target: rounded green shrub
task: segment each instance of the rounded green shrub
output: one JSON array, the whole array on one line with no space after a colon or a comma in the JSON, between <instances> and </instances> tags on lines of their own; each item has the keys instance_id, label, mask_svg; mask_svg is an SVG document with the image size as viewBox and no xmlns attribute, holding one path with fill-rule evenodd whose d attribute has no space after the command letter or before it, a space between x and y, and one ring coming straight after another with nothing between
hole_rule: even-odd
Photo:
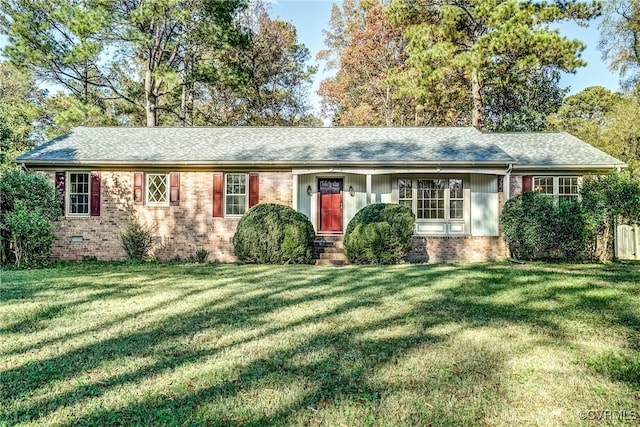
<instances>
[{"instance_id":1,"label":"rounded green shrub","mask_svg":"<svg viewBox=\"0 0 640 427\"><path fill-rule=\"evenodd\" d=\"M511 199L505 203L501 217L506 241L512 257L523 260L565 260L574 261L580 259L585 249L586 239L585 225L579 201L561 201L555 204L551 196L534 192L526 192Z\"/></svg>"},{"instance_id":2,"label":"rounded green shrub","mask_svg":"<svg viewBox=\"0 0 640 427\"><path fill-rule=\"evenodd\" d=\"M51 223L38 211L27 211L23 204L18 203L16 209L6 214L4 226L8 233L9 237L9 247L14 257L14 262L17 267L35 267L41 265L46 260L50 253L52 244L54 240Z\"/></svg>"},{"instance_id":3,"label":"rounded green shrub","mask_svg":"<svg viewBox=\"0 0 640 427\"><path fill-rule=\"evenodd\" d=\"M350 263L357 264L393 264L398 263L404 258L411 248L412 244L412 236L414 231L415 217L411 209L403 205L379 203L366 206L357 213L349 223L345 232L344 243L346 255Z\"/></svg>"},{"instance_id":4,"label":"rounded green shrub","mask_svg":"<svg viewBox=\"0 0 640 427\"><path fill-rule=\"evenodd\" d=\"M2 264L13 263L18 266L36 266L42 264L48 257L54 239L51 222L57 220L61 213L61 196L45 176L34 172L13 169L5 172L0 176L0 260Z\"/></svg>"},{"instance_id":5,"label":"rounded green shrub","mask_svg":"<svg viewBox=\"0 0 640 427\"><path fill-rule=\"evenodd\" d=\"M550 223L553 212L553 197L535 192L525 192L514 197L507 201L503 208L501 219L503 225L505 238L512 257L524 260L531 260L547 258L551 229Z\"/></svg>"},{"instance_id":6,"label":"rounded green shrub","mask_svg":"<svg viewBox=\"0 0 640 427\"><path fill-rule=\"evenodd\" d=\"M239 261L250 263L267 264L310 264L314 262L313 255L315 234L312 224L305 215L287 206L274 204L258 204L247 211L239 222L233 240L235 254Z\"/></svg>"}]
</instances>

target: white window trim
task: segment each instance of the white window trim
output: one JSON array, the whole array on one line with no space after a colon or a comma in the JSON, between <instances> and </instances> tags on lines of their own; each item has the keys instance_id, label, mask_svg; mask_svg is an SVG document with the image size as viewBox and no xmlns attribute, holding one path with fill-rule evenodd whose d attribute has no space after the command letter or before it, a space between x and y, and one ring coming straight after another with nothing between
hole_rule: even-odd
<instances>
[{"instance_id":1,"label":"white window trim","mask_svg":"<svg viewBox=\"0 0 640 427\"><path fill-rule=\"evenodd\" d=\"M411 208L416 216L416 225L415 232L420 235L445 236L469 236L471 223L470 214L471 193L468 187L470 181L468 177L454 174L450 176L416 175L405 176L399 175L394 175L392 189L394 196L395 203L399 203L399 179L410 179L412 183L412 201ZM447 183L444 196L445 208L445 218L437 219L426 218L422 219L417 217L417 179L445 179ZM462 199L457 199L463 201L463 217L455 219L450 217L450 194L449 179L460 179L463 183L463 195Z\"/></svg>"},{"instance_id":2,"label":"white window trim","mask_svg":"<svg viewBox=\"0 0 640 427\"><path fill-rule=\"evenodd\" d=\"M248 211L249 197L249 178L248 173L224 173L223 192L223 212L225 218L240 218L245 214L231 214L227 213L227 180L229 176L243 175L245 178L245 191L244 195L245 199L245 208L244 212ZM234 195L241 195L239 194L231 194Z\"/></svg>"},{"instance_id":3,"label":"white window trim","mask_svg":"<svg viewBox=\"0 0 640 427\"><path fill-rule=\"evenodd\" d=\"M170 174L161 172L158 173L154 172L144 173L145 178L144 185L145 201L145 205L147 206L168 207L170 204L169 195L170 197ZM165 186L165 201L161 202L149 201L149 180L151 176L165 176L166 183Z\"/></svg>"},{"instance_id":4,"label":"white window trim","mask_svg":"<svg viewBox=\"0 0 640 427\"><path fill-rule=\"evenodd\" d=\"M90 217L91 213L91 171L67 171L65 178L65 216L77 218ZM88 209L87 213L71 213L71 174L84 174L88 176L88 185L87 192L88 204Z\"/></svg>"},{"instance_id":5,"label":"white window trim","mask_svg":"<svg viewBox=\"0 0 640 427\"><path fill-rule=\"evenodd\" d=\"M557 196L558 200L564 197L576 197L580 201L580 196L581 178L578 176L558 176L556 178L557 182L557 186L554 186L554 199L556 195L556 189L557 191ZM565 178L576 179L576 193L564 194L560 194L560 178Z\"/></svg>"},{"instance_id":6,"label":"white window trim","mask_svg":"<svg viewBox=\"0 0 640 427\"><path fill-rule=\"evenodd\" d=\"M557 194L558 190L558 177L548 176L543 176L537 175L539 176L533 176L532 181L532 185L533 191L536 191L537 186L536 185L536 180L552 178L552 184L551 188L552 192L551 194L547 193L540 193L554 196L553 195Z\"/></svg>"},{"instance_id":7,"label":"white window trim","mask_svg":"<svg viewBox=\"0 0 640 427\"><path fill-rule=\"evenodd\" d=\"M458 200L462 200L464 205L466 199L466 195L464 191L464 178L442 177L437 178L431 177L412 177L412 200L412 209L416 217L416 222L435 222L439 223L443 222L450 223L464 223L465 221L464 214L462 218L450 218L450 203L451 199L450 196L449 179L459 179L463 181L463 198ZM444 218L417 218L418 207L417 209L418 194L417 181L422 179L430 180L443 179L446 181L446 185L444 189L444 208L445 214Z\"/></svg>"}]
</instances>

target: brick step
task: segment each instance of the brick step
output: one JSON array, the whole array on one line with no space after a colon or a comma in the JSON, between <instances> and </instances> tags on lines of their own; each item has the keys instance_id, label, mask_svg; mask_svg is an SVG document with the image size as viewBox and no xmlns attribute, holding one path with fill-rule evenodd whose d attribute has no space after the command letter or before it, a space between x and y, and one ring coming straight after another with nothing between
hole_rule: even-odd
<instances>
[{"instance_id":1,"label":"brick step","mask_svg":"<svg viewBox=\"0 0 640 427\"><path fill-rule=\"evenodd\" d=\"M344 253L343 235L317 235L314 244L314 256L316 259L316 265L338 266L347 265L348 262Z\"/></svg>"},{"instance_id":2,"label":"brick step","mask_svg":"<svg viewBox=\"0 0 640 427\"><path fill-rule=\"evenodd\" d=\"M320 235L316 235L316 239L319 240L332 241L336 241L343 240L344 235L340 234L318 234Z\"/></svg>"},{"instance_id":3,"label":"brick step","mask_svg":"<svg viewBox=\"0 0 640 427\"><path fill-rule=\"evenodd\" d=\"M346 255L342 252L336 252L332 253L321 253L318 259L323 260L346 260Z\"/></svg>"},{"instance_id":4,"label":"brick step","mask_svg":"<svg viewBox=\"0 0 640 427\"><path fill-rule=\"evenodd\" d=\"M315 263L316 266L331 266L335 267L348 265L347 259L339 260L321 259L317 259Z\"/></svg>"},{"instance_id":5,"label":"brick step","mask_svg":"<svg viewBox=\"0 0 640 427\"><path fill-rule=\"evenodd\" d=\"M344 254L344 248L332 247L326 247L319 250L316 253L320 254L318 255L325 254L333 254L337 253Z\"/></svg>"},{"instance_id":6,"label":"brick step","mask_svg":"<svg viewBox=\"0 0 640 427\"><path fill-rule=\"evenodd\" d=\"M314 244L314 246L318 248L335 247L336 243L336 242L319 241L315 241Z\"/></svg>"},{"instance_id":7,"label":"brick step","mask_svg":"<svg viewBox=\"0 0 640 427\"><path fill-rule=\"evenodd\" d=\"M317 236L314 242L314 246L319 247L337 247L342 248L344 247L343 240L343 236Z\"/></svg>"},{"instance_id":8,"label":"brick step","mask_svg":"<svg viewBox=\"0 0 640 427\"><path fill-rule=\"evenodd\" d=\"M341 240L316 240L312 243L316 246L323 247L340 246L340 247L344 246L344 242Z\"/></svg>"}]
</instances>

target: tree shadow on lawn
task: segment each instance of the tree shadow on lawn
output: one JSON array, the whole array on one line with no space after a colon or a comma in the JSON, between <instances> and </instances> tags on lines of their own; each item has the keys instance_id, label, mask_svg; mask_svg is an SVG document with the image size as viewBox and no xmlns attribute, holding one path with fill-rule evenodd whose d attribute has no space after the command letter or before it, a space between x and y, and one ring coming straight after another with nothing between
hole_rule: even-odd
<instances>
[{"instance_id":1,"label":"tree shadow on lawn","mask_svg":"<svg viewBox=\"0 0 640 427\"><path fill-rule=\"evenodd\" d=\"M335 296L367 288L368 284L353 286L346 290L337 290L295 299L276 300L269 297L309 286L309 283L302 282L260 293L252 298L241 298L231 305L221 308L214 304L201 307L188 316L179 315L168 318L159 326L150 330L102 341L70 352L55 358L29 364L20 368L3 372L2 379L5 389L15 396L27 396L42 386L43 381L51 382L69 379L83 372L98 368L103 361L128 356L149 357L158 356L158 343L164 343L197 333L204 329L219 327L238 329L255 326L256 317L282 307L293 306L298 303ZM186 346L172 348L153 365L144 367L132 373L113 378L97 386L89 385L58 396L50 401L41 401L33 405L25 405L10 418L17 420L30 419L78 398L96 396L112 387L140 380L148 376L172 369L183 364L219 353L227 347L234 346L293 327L296 323L270 329L264 333L234 342L210 351L192 352ZM309 322L350 310L369 302L360 299L338 307L330 313L325 313L296 322L297 324ZM155 305L150 312L177 302L177 298ZM190 291L178 299L192 298L197 299L197 292ZM99 327L106 328L125 320L121 317ZM131 316L138 316L143 313L137 312Z\"/></svg>"},{"instance_id":2,"label":"tree shadow on lawn","mask_svg":"<svg viewBox=\"0 0 640 427\"><path fill-rule=\"evenodd\" d=\"M503 322L530 325L553 340L565 340L569 335L553 317L561 313L591 309L591 304L580 296L590 288L589 284L558 289L552 288L546 293L534 292L517 305L494 303L487 299L513 290L514 279L522 274L509 267L494 268L413 266L385 269L380 267L351 269L271 268L227 266L215 270L217 280L244 270L248 275L238 280L254 281L254 272L270 283L265 289L256 289L255 294L242 299L244 288L230 294L225 300L199 301L198 297L215 287L205 276L202 291L189 286L179 296L144 310L151 313L182 300L193 299L198 306L189 312L171 316L153 327L87 345L60 356L31 363L0 373L0 382L13 399L26 399L4 415L10 423L41 419L61 408L98 399L106 393L162 375L170 375L172 370L223 357L230 350L261 340L274 339L290 330L332 320L337 322L339 329L329 332L323 330L283 349L276 345L269 355L243 364L235 375L198 390L174 394L169 390L158 390L154 396L136 400L117 410L101 409L74 418L73 424L183 424L204 417L206 424L235 423L228 413L195 414L200 407L232 398L274 376L304 385L305 389L298 398L281 408L248 420L257 424L286 424L301 413L335 400L364 399L375 403L386 390L372 385L369 376L378 368L406 355L416 348L450 339L455 332L435 336L429 332L431 328L455 323L470 328ZM67 391L29 402L29 397L51 382L71 380L79 374L99 368L102 364L128 357L146 358L154 362L101 381L75 386ZM341 316L357 313L359 309L383 305L387 299L411 291L428 291L432 288L434 299L407 298L404 313L361 325L340 325ZM339 298L345 300L327 309L289 322L270 324L263 316L282 310L296 310L299 305ZM190 342L195 334L219 329L222 334L245 332L245 336L211 348L196 349ZM381 328L406 325L408 318L418 327L411 335L373 340L364 336ZM519 290L526 295L527 287L534 289L554 276L533 268L534 273ZM499 355L486 355L482 375L490 377L500 370L504 362ZM552 309L530 308L527 303L550 298L559 299L565 302ZM320 360L304 364L292 364L292 359L310 352L328 352ZM357 348L361 356L358 364L344 358ZM617 309L622 307L612 296L599 301ZM278 274L287 270L293 283L283 284ZM124 319L118 318L98 326L107 329ZM451 279L451 273L465 276L463 284ZM297 292L309 289L316 291L297 296ZM637 328L637 316L629 326ZM144 312L136 312L133 316L145 316ZM572 294L577 297L562 300Z\"/></svg>"},{"instance_id":3,"label":"tree shadow on lawn","mask_svg":"<svg viewBox=\"0 0 640 427\"><path fill-rule=\"evenodd\" d=\"M228 276L227 281L217 278L215 286L202 287L200 282L210 283L211 276L215 274L215 266L163 265L158 265L156 269L148 264L130 265L121 262L123 267L130 267L127 272L102 272L106 265L86 263L69 266L80 280L68 281L69 272L59 268L39 270L50 279L31 283L20 280L6 281L2 285L0 294L4 297L4 304L20 303L29 300L38 301L38 306L32 310L23 310L3 322L7 325L0 328L0 333L16 334L33 332L49 327L48 322L62 315L68 310L86 304L110 298L137 298L156 293L160 285L175 285L176 277L184 276L194 283L191 287L180 286L181 295L173 299L153 305L79 331L48 339L38 339L36 344L14 347L8 351L0 351L2 355L10 355L22 353L86 334L97 332L144 314L144 313L165 308L182 300L197 299L198 295L213 289L221 289L234 283L238 278ZM75 297L76 293L82 291L91 293L85 297L72 299L63 303L51 303L50 298L44 293L50 293L53 287L59 293L65 293ZM241 295L245 291L238 291L224 295L221 299L208 302L217 303ZM107 268L118 267L118 263L108 263ZM259 278L262 273L257 273L253 278ZM305 287L306 281L299 286ZM133 275L136 280L130 280Z\"/></svg>"},{"instance_id":4,"label":"tree shadow on lawn","mask_svg":"<svg viewBox=\"0 0 640 427\"><path fill-rule=\"evenodd\" d=\"M69 302L49 304L43 303L32 310L24 310L17 315L17 319L10 320L7 326L0 327L0 334L13 334L34 332L38 330L44 329L48 326L47 322L61 315L67 310L99 299L112 297L120 294L119 290L107 290L92 293L90 296L75 299Z\"/></svg>"},{"instance_id":5,"label":"tree shadow on lawn","mask_svg":"<svg viewBox=\"0 0 640 427\"><path fill-rule=\"evenodd\" d=\"M8 351L1 351L0 354L8 356L23 353L79 337L100 332L149 313L167 308L182 301L191 300L197 300L198 296L210 290L199 287L184 288L184 290L179 296L159 302L150 306L144 306L125 315L117 316L111 320L101 322L93 326L52 338L44 339L38 339L36 344L14 347ZM134 290L128 284L125 290L119 289L111 291L93 293L92 298L86 298L63 304L55 304L42 307L38 312L43 312L45 316L30 316L28 321L17 322L11 323L4 331L0 328L0 332L11 333L30 332L34 331L33 325L46 326L44 320L52 320L56 317L63 314L65 310L86 303L94 302L108 296L116 298L140 297L154 293L155 289L148 289L144 291ZM236 291L212 300L208 300L208 304L214 305L223 303L234 297L245 294L241 291ZM220 284L220 279L216 288L220 289L225 286Z\"/></svg>"}]
</instances>

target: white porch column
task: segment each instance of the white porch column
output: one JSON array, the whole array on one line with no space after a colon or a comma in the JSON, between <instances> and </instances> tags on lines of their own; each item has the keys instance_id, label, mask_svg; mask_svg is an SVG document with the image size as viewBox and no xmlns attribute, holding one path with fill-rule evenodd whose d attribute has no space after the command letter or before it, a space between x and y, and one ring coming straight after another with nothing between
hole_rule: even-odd
<instances>
[{"instance_id":1,"label":"white porch column","mask_svg":"<svg viewBox=\"0 0 640 427\"><path fill-rule=\"evenodd\" d=\"M292 177L292 206L294 210L299 211L298 201L299 183L299 177L297 174L293 174Z\"/></svg>"},{"instance_id":2,"label":"white porch column","mask_svg":"<svg viewBox=\"0 0 640 427\"><path fill-rule=\"evenodd\" d=\"M371 174L367 174L366 177L366 205L371 204L375 202L375 200L372 200L372 193L371 195L372 187L372 178Z\"/></svg>"}]
</instances>

